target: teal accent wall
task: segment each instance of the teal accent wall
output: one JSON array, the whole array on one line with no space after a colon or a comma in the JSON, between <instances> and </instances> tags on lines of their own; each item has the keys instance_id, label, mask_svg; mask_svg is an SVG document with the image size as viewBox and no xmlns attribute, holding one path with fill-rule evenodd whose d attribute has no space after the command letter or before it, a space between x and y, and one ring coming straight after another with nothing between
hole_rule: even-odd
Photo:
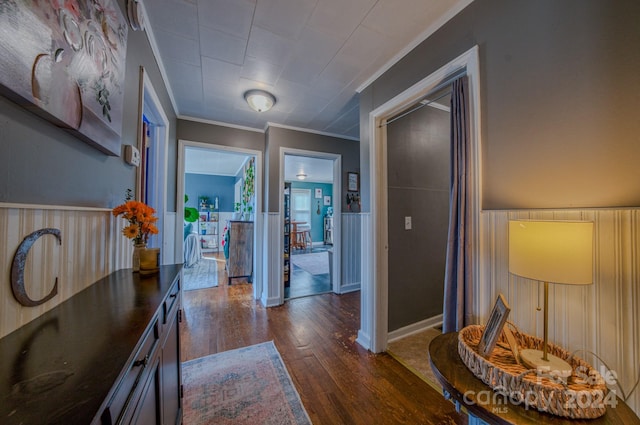
<instances>
[{"instance_id":1,"label":"teal accent wall","mask_svg":"<svg viewBox=\"0 0 640 425\"><path fill-rule=\"evenodd\" d=\"M332 207L334 202L333 197L333 184L327 183L317 183L309 182L291 181L291 189L307 189L311 190L311 235L313 242L320 242L324 241L324 216L326 215L328 207ZM317 199L314 198L316 188L322 188L323 198ZM327 206L324 206L324 196L331 196L331 204ZM318 202L320 209L320 214L317 214Z\"/></svg>"}]
</instances>

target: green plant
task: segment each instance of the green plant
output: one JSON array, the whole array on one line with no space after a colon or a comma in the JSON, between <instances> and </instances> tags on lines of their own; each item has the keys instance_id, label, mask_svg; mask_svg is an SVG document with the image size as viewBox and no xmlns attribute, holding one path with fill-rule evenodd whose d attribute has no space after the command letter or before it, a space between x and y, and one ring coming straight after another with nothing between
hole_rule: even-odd
<instances>
[{"instance_id":1,"label":"green plant","mask_svg":"<svg viewBox=\"0 0 640 425\"><path fill-rule=\"evenodd\" d=\"M185 194L184 200L185 204L184 213L184 221L191 223L195 222L198 220L199 214L197 209L192 207L187 207L186 204L189 200L188 195Z\"/></svg>"},{"instance_id":2,"label":"green plant","mask_svg":"<svg viewBox=\"0 0 640 425\"><path fill-rule=\"evenodd\" d=\"M255 165L253 159L248 163L249 164L245 171L243 186L242 196L242 200L243 212L249 213L252 211L247 208L252 208L251 202L252 202L255 191Z\"/></svg>"},{"instance_id":3,"label":"green plant","mask_svg":"<svg viewBox=\"0 0 640 425\"><path fill-rule=\"evenodd\" d=\"M234 211L236 212L240 212L241 210L241 204L240 202L236 202L234 205Z\"/></svg>"}]
</instances>

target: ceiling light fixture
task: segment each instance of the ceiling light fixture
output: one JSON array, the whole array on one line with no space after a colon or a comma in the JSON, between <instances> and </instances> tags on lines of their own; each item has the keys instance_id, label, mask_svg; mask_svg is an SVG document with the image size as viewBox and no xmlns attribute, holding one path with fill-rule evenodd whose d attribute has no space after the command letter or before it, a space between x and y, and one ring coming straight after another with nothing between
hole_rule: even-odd
<instances>
[{"instance_id":1,"label":"ceiling light fixture","mask_svg":"<svg viewBox=\"0 0 640 425\"><path fill-rule=\"evenodd\" d=\"M270 93L263 90L254 89L249 91L245 92L244 97L249 106L254 110L258 112L265 112L269 110L276 102L275 97Z\"/></svg>"},{"instance_id":2,"label":"ceiling light fixture","mask_svg":"<svg viewBox=\"0 0 640 425\"><path fill-rule=\"evenodd\" d=\"M300 173L296 175L297 179L302 180L304 180L307 176L307 175L303 173Z\"/></svg>"}]
</instances>

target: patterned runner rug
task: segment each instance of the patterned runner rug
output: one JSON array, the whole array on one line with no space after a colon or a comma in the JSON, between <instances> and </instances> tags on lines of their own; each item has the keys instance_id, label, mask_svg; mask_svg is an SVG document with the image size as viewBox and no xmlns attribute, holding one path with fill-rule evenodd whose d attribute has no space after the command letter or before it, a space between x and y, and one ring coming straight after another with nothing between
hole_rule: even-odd
<instances>
[{"instance_id":1,"label":"patterned runner rug","mask_svg":"<svg viewBox=\"0 0 640 425\"><path fill-rule=\"evenodd\" d=\"M264 343L199 358L183 363L184 401L183 424L224 424L279 425L312 424L274 343L271 341Z\"/></svg>"},{"instance_id":2,"label":"patterned runner rug","mask_svg":"<svg viewBox=\"0 0 640 425\"><path fill-rule=\"evenodd\" d=\"M218 286L218 268L216 259L203 257L192 268L183 268L183 289L186 291L214 287Z\"/></svg>"}]
</instances>

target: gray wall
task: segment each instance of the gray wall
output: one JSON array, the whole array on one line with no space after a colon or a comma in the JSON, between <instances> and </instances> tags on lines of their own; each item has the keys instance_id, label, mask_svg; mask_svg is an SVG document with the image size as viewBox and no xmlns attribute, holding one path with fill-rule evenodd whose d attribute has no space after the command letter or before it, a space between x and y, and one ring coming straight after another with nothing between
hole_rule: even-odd
<instances>
[{"instance_id":1,"label":"gray wall","mask_svg":"<svg viewBox=\"0 0 640 425\"><path fill-rule=\"evenodd\" d=\"M126 164L121 157L108 156L75 137L0 96L0 202L5 202L102 207L113 207L123 200L127 188L135 188L135 168ZM144 67L158 95L170 122L170 140L175 140L175 114L145 34L129 30L128 36L125 81L124 112L122 135L122 144L137 144L138 95L140 66ZM175 210L175 147L170 147L168 202ZM119 0L119 5L124 11L124 0Z\"/></svg>"},{"instance_id":2,"label":"gray wall","mask_svg":"<svg viewBox=\"0 0 640 425\"><path fill-rule=\"evenodd\" d=\"M361 149L362 167L366 172L369 144L367 113L477 44L480 49L482 141L483 209L640 206L640 166L640 121L637 114L640 109L640 80L637 75L640 64L640 3L636 0L476 0L361 93ZM370 210L368 191L363 195L363 208ZM363 179L363 187L369 186L366 174Z\"/></svg>"},{"instance_id":3,"label":"gray wall","mask_svg":"<svg viewBox=\"0 0 640 425\"><path fill-rule=\"evenodd\" d=\"M357 141L303 132L277 127L269 127L267 137L267 146L265 158L265 166L266 184L271 188L278 188L278 190L269 190L265 191L266 212L279 212L281 208L279 204L279 164L281 147L328 153L342 154L342 193L346 195L346 172L359 172L359 145ZM345 196L341 196L342 211L346 211L346 201ZM337 201L331 200L334 205Z\"/></svg>"},{"instance_id":4,"label":"gray wall","mask_svg":"<svg viewBox=\"0 0 640 425\"><path fill-rule=\"evenodd\" d=\"M423 108L388 125L387 130L388 155L389 249L388 253L389 269L389 303L388 330L393 331L413 323L442 314L443 285L444 279L448 221L450 174L450 113L429 107ZM407 215L412 217L412 230L404 230L404 219Z\"/></svg>"}]
</instances>

